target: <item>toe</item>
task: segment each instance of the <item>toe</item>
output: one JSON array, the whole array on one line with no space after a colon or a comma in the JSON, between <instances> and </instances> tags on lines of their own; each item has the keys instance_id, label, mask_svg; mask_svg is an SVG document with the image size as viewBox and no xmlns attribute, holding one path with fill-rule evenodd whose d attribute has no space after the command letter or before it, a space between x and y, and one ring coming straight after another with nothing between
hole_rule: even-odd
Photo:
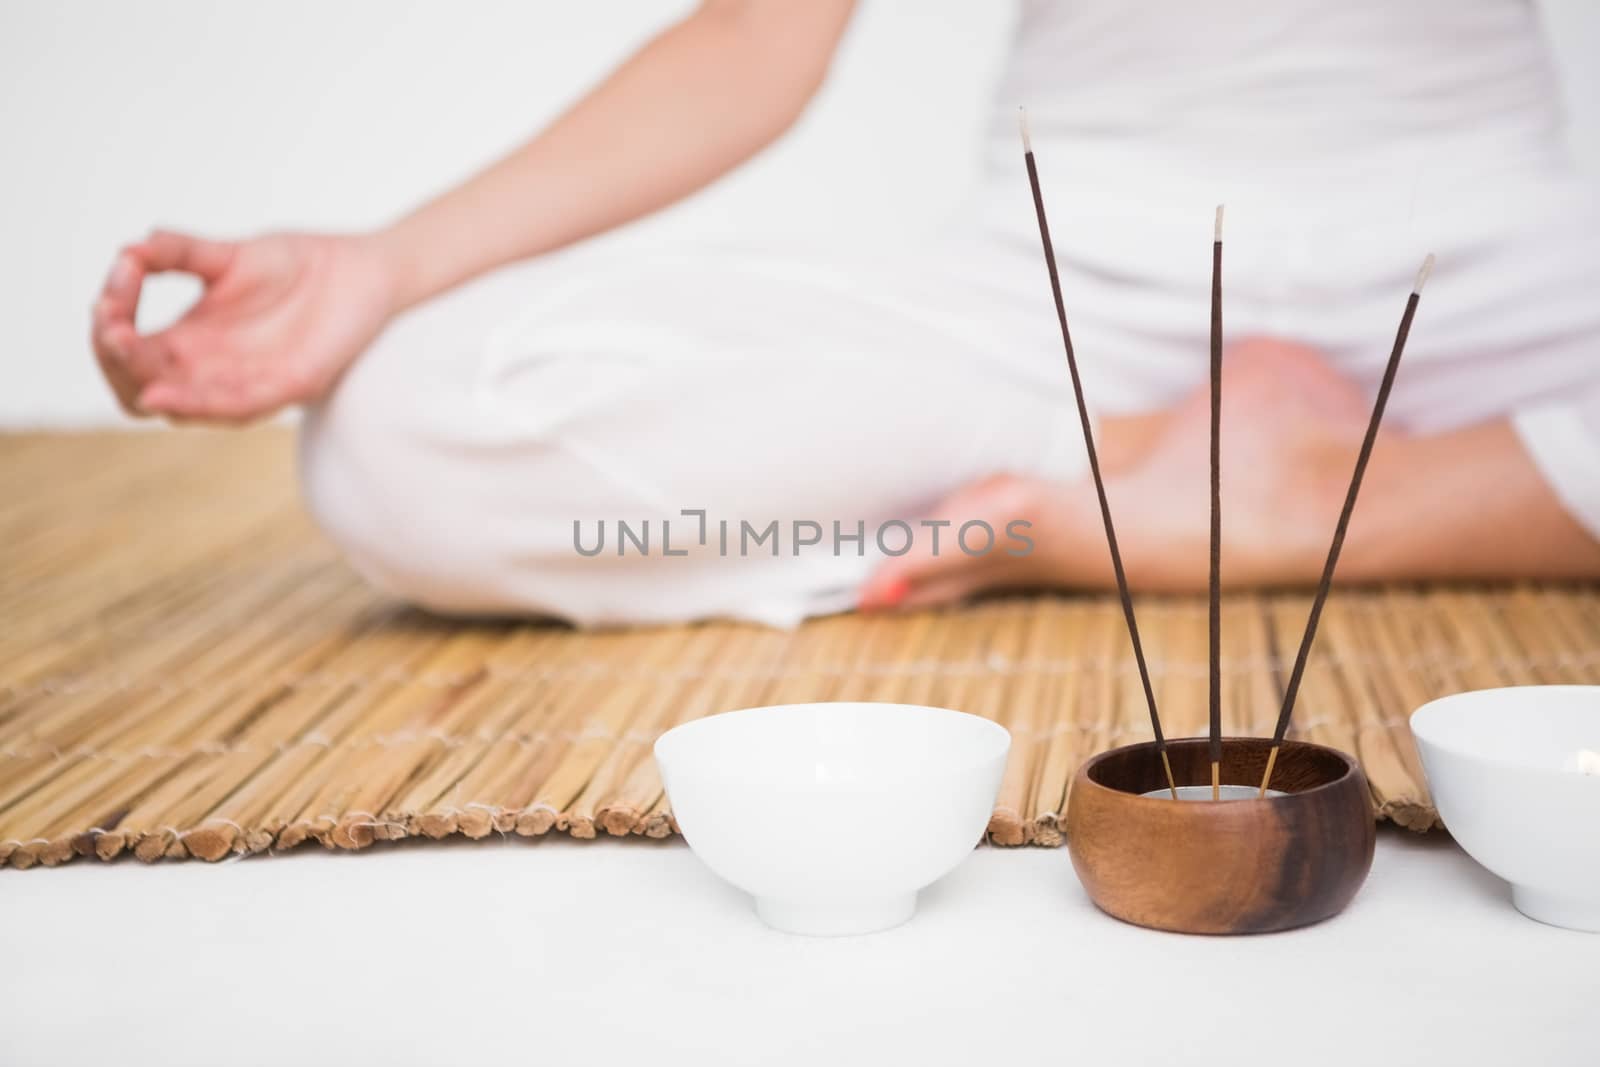
<instances>
[{"instance_id":1,"label":"toe","mask_svg":"<svg viewBox=\"0 0 1600 1067\"><path fill-rule=\"evenodd\" d=\"M951 602L1011 581L1017 558L1006 553L1013 521L1035 522L1042 484L1010 475L995 475L963 488L948 496L919 527L911 549L905 555L886 560L863 588L858 603L863 610L881 610Z\"/></svg>"}]
</instances>

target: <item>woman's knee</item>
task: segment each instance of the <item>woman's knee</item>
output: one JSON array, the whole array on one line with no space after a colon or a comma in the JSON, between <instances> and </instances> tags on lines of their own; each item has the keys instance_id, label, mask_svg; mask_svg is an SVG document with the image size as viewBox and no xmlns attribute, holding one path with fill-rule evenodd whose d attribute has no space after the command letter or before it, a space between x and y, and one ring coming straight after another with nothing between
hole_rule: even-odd
<instances>
[{"instance_id":1,"label":"woman's knee","mask_svg":"<svg viewBox=\"0 0 1600 1067\"><path fill-rule=\"evenodd\" d=\"M617 391L632 391L634 373L624 368L614 384L595 355L548 344L502 351L486 338L471 344L452 331L402 329L387 334L361 358L323 401L308 410L300 430L299 469L303 499L310 516L356 570L384 592L434 610L451 613L537 613L583 620L590 612L583 592L592 577L597 595L611 573L605 567L573 567L581 558L571 545L573 519L633 513L638 502L604 459L618 446ZM449 345L450 359L420 346Z\"/></svg>"},{"instance_id":2,"label":"woman's knee","mask_svg":"<svg viewBox=\"0 0 1600 1067\"><path fill-rule=\"evenodd\" d=\"M360 574L389 594L438 610L465 611L489 607L473 600L476 519L462 497L449 443L430 433L427 388L404 351L405 337L386 338L361 358L323 401L307 410L300 429L298 459L302 498L313 520Z\"/></svg>"}]
</instances>

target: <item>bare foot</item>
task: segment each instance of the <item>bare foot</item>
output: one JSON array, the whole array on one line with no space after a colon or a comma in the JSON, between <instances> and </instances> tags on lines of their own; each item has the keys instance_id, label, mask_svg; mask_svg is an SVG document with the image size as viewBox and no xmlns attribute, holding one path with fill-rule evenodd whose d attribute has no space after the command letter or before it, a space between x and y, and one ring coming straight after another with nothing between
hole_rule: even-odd
<instances>
[{"instance_id":1,"label":"bare foot","mask_svg":"<svg viewBox=\"0 0 1600 1067\"><path fill-rule=\"evenodd\" d=\"M1370 402L1356 386L1336 373L1318 351L1292 342L1262 339L1234 345L1224 365L1222 459L1225 584L1234 587L1314 581L1334 525L1353 459L1370 413ZM958 600L984 591L1013 588L1111 588L1114 581L1094 489L1087 475L1070 486L999 474L947 496L930 518L950 520L953 529L977 518L999 532L1018 519L1027 523L1033 551L1018 556L999 549L975 556L943 543L937 554L920 541L910 554L886 561L862 590L861 608L916 607ZM1189 591L1205 588L1209 537L1209 386L1201 386L1173 411L1123 427L1108 424L1101 434L1115 446L1105 449L1107 489L1130 583L1142 590Z\"/></svg>"}]
</instances>

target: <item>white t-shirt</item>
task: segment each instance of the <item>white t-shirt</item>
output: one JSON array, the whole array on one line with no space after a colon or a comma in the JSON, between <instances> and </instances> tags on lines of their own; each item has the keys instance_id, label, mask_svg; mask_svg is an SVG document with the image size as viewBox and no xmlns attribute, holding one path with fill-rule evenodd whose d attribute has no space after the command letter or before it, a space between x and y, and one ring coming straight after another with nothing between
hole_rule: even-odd
<instances>
[{"instance_id":1,"label":"white t-shirt","mask_svg":"<svg viewBox=\"0 0 1600 1067\"><path fill-rule=\"evenodd\" d=\"M1203 378L1212 208L1227 203L1227 319L1230 338L1269 333L1316 344L1352 377L1375 388L1409 284L1426 252L1439 255L1390 408L1391 425L1429 433L1505 415L1567 507L1600 537L1600 198L1567 157L1558 91L1534 4L1512 0L1024 0L1010 65L997 93L984 186L970 213L987 242L1015 252L1014 271L1036 270L1037 242L1018 145L1017 106L1026 106L1086 373L1108 409L1170 404Z\"/></svg>"}]
</instances>

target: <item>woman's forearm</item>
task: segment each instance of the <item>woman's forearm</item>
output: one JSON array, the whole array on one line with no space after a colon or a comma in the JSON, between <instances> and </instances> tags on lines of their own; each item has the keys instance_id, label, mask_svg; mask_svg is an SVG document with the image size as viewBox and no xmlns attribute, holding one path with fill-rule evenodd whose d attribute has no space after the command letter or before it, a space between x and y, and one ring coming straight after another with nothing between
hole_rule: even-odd
<instances>
[{"instance_id":1,"label":"woman's forearm","mask_svg":"<svg viewBox=\"0 0 1600 1067\"><path fill-rule=\"evenodd\" d=\"M576 242L657 210L705 186L776 139L798 117L822 81L854 0L710 0L696 13L660 34L538 136L474 177L371 238L392 271L395 311L409 307L487 270Z\"/></svg>"},{"instance_id":2,"label":"woman's forearm","mask_svg":"<svg viewBox=\"0 0 1600 1067\"><path fill-rule=\"evenodd\" d=\"M1600 544L1572 517L1542 478L1508 421L1500 420L1437 436L1395 438L1381 442L1374 452L1338 569L1344 580L1575 578L1600 577Z\"/></svg>"}]
</instances>

